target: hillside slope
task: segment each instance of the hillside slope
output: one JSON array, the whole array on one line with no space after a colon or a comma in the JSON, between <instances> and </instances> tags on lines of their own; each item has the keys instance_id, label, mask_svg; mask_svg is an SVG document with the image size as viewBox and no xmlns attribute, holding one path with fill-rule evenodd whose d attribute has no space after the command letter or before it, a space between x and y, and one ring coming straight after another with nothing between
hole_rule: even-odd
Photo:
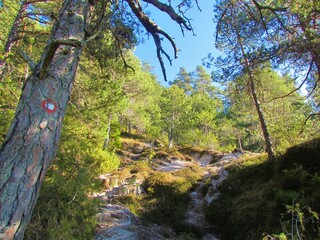
<instances>
[{"instance_id":1,"label":"hillside slope","mask_svg":"<svg viewBox=\"0 0 320 240\"><path fill-rule=\"evenodd\" d=\"M268 161L266 156L242 158L234 162L228 167L229 175L219 188L221 194L218 200L208 207L207 212L207 218L212 224L216 226L221 235L221 239L241 239L245 240L252 239L320 239L319 223L318 214L320 211L320 194L319 190L320 182L320 139L314 139L314 140L289 148L283 156L278 156L277 160L273 162Z\"/></svg>"},{"instance_id":2,"label":"hillside slope","mask_svg":"<svg viewBox=\"0 0 320 240\"><path fill-rule=\"evenodd\" d=\"M105 186L105 192L100 195L102 205L99 215L99 227L95 239L106 240L116 236L120 239L144 239L148 240L165 239L217 239L213 234L212 227L205 218L204 208L218 197L217 187L227 175L224 166L237 158L237 154L232 153L227 155L216 151L210 151L197 148L183 148L169 149L163 148L159 142L157 148L140 137L127 136L122 139L122 148L117 152L122 159L122 167L113 173L99 176Z\"/></svg>"}]
</instances>

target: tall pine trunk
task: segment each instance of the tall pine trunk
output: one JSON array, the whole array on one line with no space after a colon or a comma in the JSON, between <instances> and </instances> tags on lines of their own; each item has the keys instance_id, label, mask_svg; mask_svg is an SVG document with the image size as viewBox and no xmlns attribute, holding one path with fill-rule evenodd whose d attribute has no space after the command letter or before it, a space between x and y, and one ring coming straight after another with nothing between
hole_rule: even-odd
<instances>
[{"instance_id":1,"label":"tall pine trunk","mask_svg":"<svg viewBox=\"0 0 320 240\"><path fill-rule=\"evenodd\" d=\"M244 66L245 72L247 72L248 73L249 81L248 83L251 95L253 99L254 103L259 119L260 124L264 138L266 147L266 151L268 155L268 159L270 160L274 160L275 156L273 150L272 144L270 136L264 116L263 112L260 105L256 91L253 72L252 67L250 64L248 57L244 49L243 42L242 44L242 39L238 31L235 33L237 34L237 38L244 60Z\"/></svg>"},{"instance_id":2,"label":"tall pine trunk","mask_svg":"<svg viewBox=\"0 0 320 240\"><path fill-rule=\"evenodd\" d=\"M266 151L268 155L268 159L270 160L274 160L275 158L275 156L273 150L272 144L267 126L258 98L256 92L254 80L252 71L250 71L249 76L249 82L251 95L253 99L256 110L259 118L260 124L264 138L266 146Z\"/></svg>"},{"instance_id":3,"label":"tall pine trunk","mask_svg":"<svg viewBox=\"0 0 320 240\"><path fill-rule=\"evenodd\" d=\"M77 0L66 0L61 9L58 22L54 25L49 42L43 53L40 61L30 77L26 80L14 118L0 151L0 239L23 239L24 232L30 219L45 174L56 152L63 119L82 50L79 43L84 41L87 17L89 9L89 1Z\"/></svg>"}]
</instances>

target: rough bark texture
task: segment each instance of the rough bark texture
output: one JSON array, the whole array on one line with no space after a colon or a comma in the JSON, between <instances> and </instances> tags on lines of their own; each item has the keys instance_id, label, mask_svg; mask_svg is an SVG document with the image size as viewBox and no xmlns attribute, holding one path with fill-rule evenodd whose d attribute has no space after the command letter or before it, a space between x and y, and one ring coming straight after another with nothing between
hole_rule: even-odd
<instances>
[{"instance_id":1,"label":"rough bark texture","mask_svg":"<svg viewBox=\"0 0 320 240\"><path fill-rule=\"evenodd\" d=\"M37 199L40 187L47 169L56 152L62 122L73 83L81 52L81 47L75 47L67 45L59 45L55 51L49 64L44 63L53 40L75 40L83 42L84 38L88 11L88 1L76 0L65 0L60 13L59 20L53 28L50 40L43 54L39 63L33 73L27 80L23 88L22 93L15 116L4 142L0 150L0 239L22 239ZM39 73L44 65L46 74L43 79L39 80Z\"/></svg>"}]
</instances>

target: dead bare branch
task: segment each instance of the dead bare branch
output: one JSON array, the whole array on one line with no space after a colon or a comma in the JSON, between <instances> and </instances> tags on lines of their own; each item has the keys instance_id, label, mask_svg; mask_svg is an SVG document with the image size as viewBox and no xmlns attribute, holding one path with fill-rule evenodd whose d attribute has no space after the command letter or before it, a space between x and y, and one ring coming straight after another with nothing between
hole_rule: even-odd
<instances>
[{"instance_id":1,"label":"dead bare branch","mask_svg":"<svg viewBox=\"0 0 320 240\"><path fill-rule=\"evenodd\" d=\"M126 68L128 68L132 70L134 73L135 71L135 69L127 63L125 57L124 57L121 45L121 42L115 34L112 35L115 37L119 50L120 54L120 56L124 64L124 68L128 69Z\"/></svg>"},{"instance_id":2,"label":"dead bare branch","mask_svg":"<svg viewBox=\"0 0 320 240\"><path fill-rule=\"evenodd\" d=\"M184 26L187 30L191 31L192 29L191 25L182 17L178 14L176 13L172 7L157 0L143 0L143 1L151 4L160 10L168 14L171 18L173 20L179 24L180 25Z\"/></svg>"},{"instance_id":3,"label":"dead bare branch","mask_svg":"<svg viewBox=\"0 0 320 240\"><path fill-rule=\"evenodd\" d=\"M126 1L135 15L139 20L144 27L152 36L155 42L155 43L157 50L157 55L159 62L161 66L162 72L164 76L165 81L167 81L167 78L165 69L161 54L164 54L169 60L171 64L171 60L169 56L163 49L161 44L161 40L160 35L164 36L170 43L174 51L174 57L177 58L178 49L177 48L173 39L154 22L144 13L141 6L139 2L134 0L126 0ZM175 16L178 16L170 6L166 5L167 7L165 12L174 17L175 17L177 23L179 23L180 19ZM158 1L153 1L154 4L160 4L156 2Z\"/></svg>"},{"instance_id":4,"label":"dead bare branch","mask_svg":"<svg viewBox=\"0 0 320 240\"><path fill-rule=\"evenodd\" d=\"M313 93L317 87L317 82L315 82L313 88L312 89L307 96L308 99Z\"/></svg>"}]
</instances>

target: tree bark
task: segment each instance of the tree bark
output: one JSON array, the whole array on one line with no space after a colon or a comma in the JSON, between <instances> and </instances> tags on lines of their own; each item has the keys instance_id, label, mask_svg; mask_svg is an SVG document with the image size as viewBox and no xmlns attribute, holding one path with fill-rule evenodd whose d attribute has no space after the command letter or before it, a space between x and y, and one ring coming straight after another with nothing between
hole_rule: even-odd
<instances>
[{"instance_id":1,"label":"tree bark","mask_svg":"<svg viewBox=\"0 0 320 240\"><path fill-rule=\"evenodd\" d=\"M72 40L83 42L85 35L86 24L89 8L88 1L76 0L66 0L61 9L58 22L53 27L50 39L35 70L25 82L15 116L0 151L0 239L23 239L24 232L29 221L45 174L56 152L63 119L82 50L80 46L61 45L57 47L48 64L48 55L51 54L53 40ZM41 81L39 76L40 72L45 72Z\"/></svg>"}]
</instances>

